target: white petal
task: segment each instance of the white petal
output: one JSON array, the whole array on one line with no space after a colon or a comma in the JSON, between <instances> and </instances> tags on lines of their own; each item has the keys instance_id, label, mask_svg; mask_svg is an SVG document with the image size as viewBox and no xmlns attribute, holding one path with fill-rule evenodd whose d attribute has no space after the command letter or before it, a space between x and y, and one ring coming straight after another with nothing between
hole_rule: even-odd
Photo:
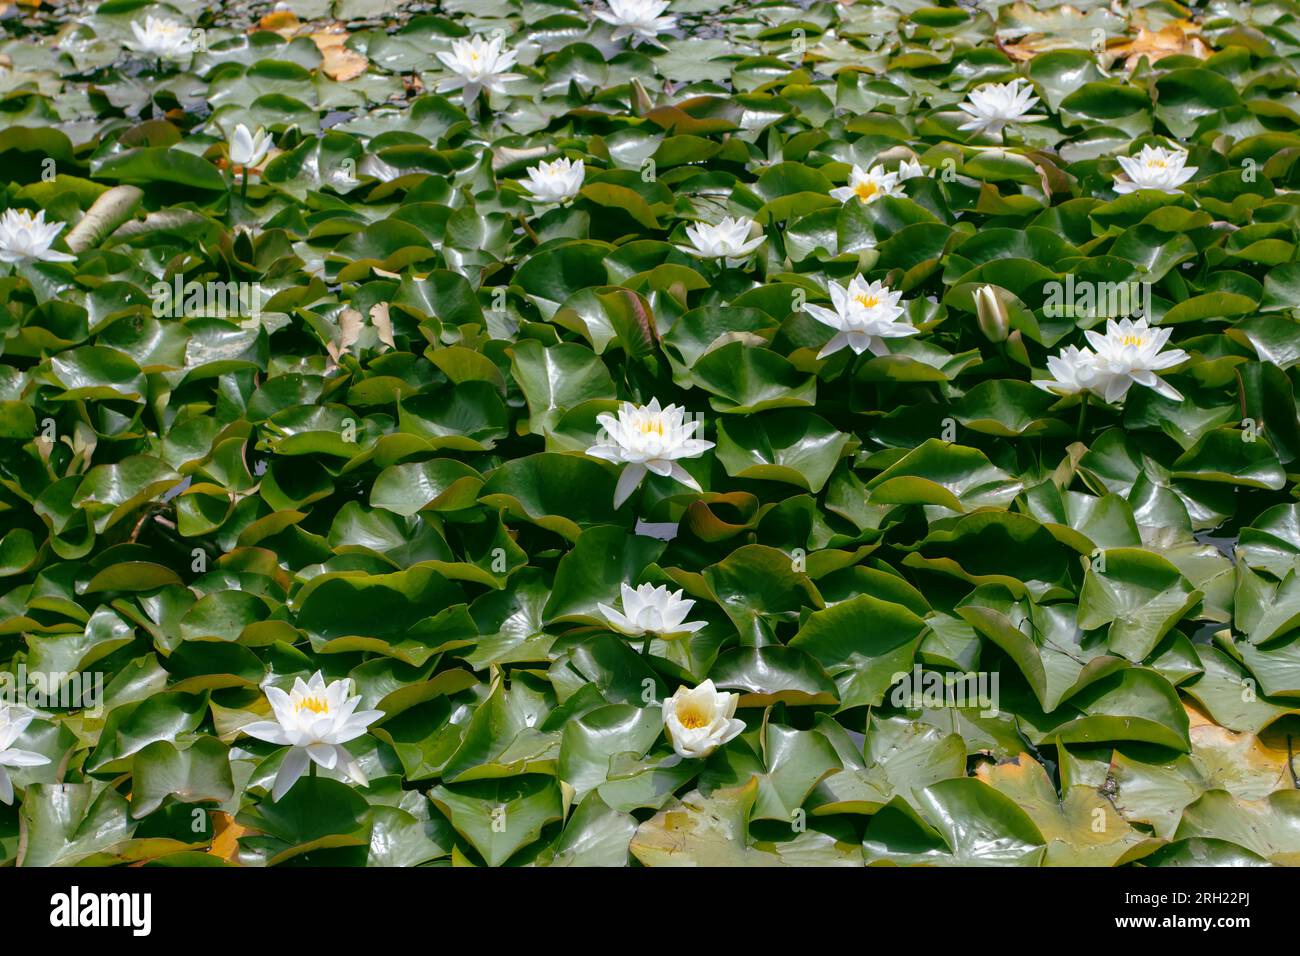
<instances>
[{"instance_id":1,"label":"white petal","mask_svg":"<svg viewBox=\"0 0 1300 956\"><path fill-rule=\"evenodd\" d=\"M272 794L272 802L278 802L307 770L309 759L306 748L298 747L292 747L286 752L276 777Z\"/></svg>"},{"instance_id":2,"label":"white petal","mask_svg":"<svg viewBox=\"0 0 1300 956\"><path fill-rule=\"evenodd\" d=\"M1106 402L1113 403L1123 398L1132 383L1132 379L1126 375L1115 375L1110 378L1105 387L1104 398Z\"/></svg>"},{"instance_id":3,"label":"white petal","mask_svg":"<svg viewBox=\"0 0 1300 956\"><path fill-rule=\"evenodd\" d=\"M686 469L676 462L671 463L671 477L675 479L682 484L697 492L702 492L702 488L698 482Z\"/></svg>"},{"instance_id":4,"label":"white petal","mask_svg":"<svg viewBox=\"0 0 1300 956\"><path fill-rule=\"evenodd\" d=\"M834 353L839 351L847 346L849 342L849 338L848 333L840 331L836 333L819 352L817 356L819 360L825 358Z\"/></svg>"},{"instance_id":5,"label":"white petal","mask_svg":"<svg viewBox=\"0 0 1300 956\"><path fill-rule=\"evenodd\" d=\"M633 463L626 466L621 474L615 491L614 506L617 509L627 500L640 484L646 473L645 465Z\"/></svg>"},{"instance_id":6,"label":"white petal","mask_svg":"<svg viewBox=\"0 0 1300 956\"><path fill-rule=\"evenodd\" d=\"M844 323L840 312L817 305L808 303L802 309L819 322L832 328L839 330L843 328Z\"/></svg>"},{"instance_id":7,"label":"white petal","mask_svg":"<svg viewBox=\"0 0 1300 956\"><path fill-rule=\"evenodd\" d=\"M323 744L313 744L305 748L308 757L326 770L332 770L336 766L338 758L337 750L335 746Z\"/></svg>"},{"instance_id":8,"label":"white petal","mask_svg":"<svg viewBox=\"0 0 1300 956\"><path fill-rule=\"evenodd\" d=\"M290 742L288 736L280 723L273 721L257 721L241 727L242 732L251 737L275 744L284 745Z\"/></svg>"},{"instance_id":9,"label":"white petal","mask_svg":"<svg viewBox=\"0 0 1300 956\"><path fill-rule=\"evenodd\" d=\"M1157 376L1153 376L1155 382L1149 386L1159 394L1171 400L1181 402L1184 398L1181 392L1165 381Z\"/></svg>"},{"instance_id":10,"label":"white petal","mask_svg":"<svg viewBox=\"0 0 1300 956\"><path fill-rule=\"evenodd\" d=\"M598 609L606 619L613 629L628 636L638 636L644 631L635 625L628 617L616 610L604 604L598 604Z\"/></svg>"},{"instance_id":11,"label":"white petal","mask_svg":"<svg viewBox=\"0 0 1300 956\"><path fill-rule=\"evenodd\" d=\"M16 749L10 749L0 754L0 765L12 767L32 767L50 764L50 758L35 752Z\"/></svg>"},{"instance_id":12,"label":"white petal","mask_svg":"<svg viewBox=\"0 0 1300 956\"><path fill-rule=\"evenodd\" d=\"M357 784L364 787L368 786L368 779L361 766L360 762L351 756L349 752L343 747L337 747L337 757L339 762L344 768L344 772Z\"/></svg>"}]
</instances>

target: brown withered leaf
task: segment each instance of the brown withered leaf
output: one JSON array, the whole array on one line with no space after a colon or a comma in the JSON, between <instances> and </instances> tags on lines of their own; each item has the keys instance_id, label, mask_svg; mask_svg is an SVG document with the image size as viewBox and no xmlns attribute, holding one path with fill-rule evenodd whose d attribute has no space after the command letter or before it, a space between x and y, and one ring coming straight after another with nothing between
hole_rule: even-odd
<instances>
[{"instance_id":1,"label":"brown withered leaf","mask_svg":"<svg viewBox=\"0 0 1300 956\"><path fill-rule=\"evenodd\" d=\"M1152 31L1140 26L1137 37L1127 42L1108 47L1105 55L1113 61L1123 57L1126 69L1132 70L1145 55L1152 64L1165 57L1177 54L1191 55L1204 60L1210 55L1210 48L1200 39L1200 26L1184 20L1171 22L1158 31Z\"/></svg>"},{"instance_id":2,"label":"brown withered leaf","mask_svg":"<svg viewBox=\"0 0 1300 956\"><path fill-rule=\"evenodd\" d=\"M231 863L237 862L238 846L238 839L249 832L246 828L235 822L234 818L224 812L214 811L211 815L215 831L215 835L209 853Z\"/></svg>"},{"instance_id":3,"label":"brown withered leaf","mask_svg":"<svg viewBox=\"0 0 1300 956\"><path fill-rule=\"evenodd\" d=\"M391 348L396 348L388 303L378 303L370 309L371 324L375 327L380 342Z\"/></svg>"},{"instance_id":4,"label":"brown withered leaf","mask_svg":"<svg viewBox=\"0 0 1300 956\"><path fill-rule=\"evenodd\" d=\"M1012 59L1019 62L1027 62L1040 53L1054 50L1059 48L1059 44L1052 38L1039 35L1032 35L1013 43L998 42L999 49Z\"/></svg>"},{"instance_id":5,"label":"brown withered leaf","mask_svg":"<svg viewBox=\"0 0 1300 956\"><path fill-rule=\"evenodd\" d=\"M280 10L268 14L262 17L258 25L258 29L276 33L286 39L290 39L296 35L302 26L301 21L292 11Z\"/></svg>"},{"instance_id":6,"label":"brown withered leaf","mask_svg":"<svg viewBox=\"0 0 1300 956\"><path fill-rule=\"evenodd\" d=\"M321 69L330 79L341 82L352 80L364 73L369 65L368 59L362 54L346 47L347 33L335 28L330 30L311 34L311 39L315 42L323 57Z\"/></svg>"}]
</instances>

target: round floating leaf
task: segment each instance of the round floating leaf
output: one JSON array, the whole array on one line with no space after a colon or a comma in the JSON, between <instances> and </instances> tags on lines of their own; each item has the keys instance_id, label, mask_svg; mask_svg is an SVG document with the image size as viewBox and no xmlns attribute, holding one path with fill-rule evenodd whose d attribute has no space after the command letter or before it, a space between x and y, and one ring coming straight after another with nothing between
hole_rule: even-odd
<instances>
[{"instance_id":1,"label":"round floating leaf","mask_svg":"<svg viewBox=\"0 0 1300 956\"><path fill-rule=\"evenodd\" d=\"M1101 554L1090 567L1080 593L1079 626L1088 630L1109 625L1108 645L1117 653L1135 662L1143 660L1182 616L1195 606L1202 596L1171 563L1155 554L1139 549L1112 549Z\"/></svg>"},{"instance_id":2,"label":"round floating leaf","mask_svg":"<svg viewBox=\"0 0 1300 956\"><path fill-rule=\"evenodd\" d=\"M821 491L850 438L818 416L796 411L779 411L740 418L718 420L717 456L730 476L784 482L812 491Z\"/></svg>"},{"instance_id":3,"label":"round floating leaf","mask_svg":"<svg viewBox=\"0 0 1300 956\"><path fill-rule=\"evenodd\" d=\"M235 793L227 747L215 738L201 737L185 750L180 750L169 741L157 741L135 754L133 769L136 785L131 797L133 818L145 817L159 807L167 797L171 797L182 803L212 802L225 804Z\"/></svg>"},{"instance_id":4,"label":"round floating leaf","mask_svg":"<svg viewBox=\"0 0 1300 956\"><path fill-rule=\"evenodd\" d=\"M454 786L436 786L430 792L430 798L441 813L445 815L462 838L469 842L489 866L504 865L516 851L536 839L544 826L562 818L561 799L558 785L552 778L529 775L510 779L482 781Z\"/></svg>"}]
</instances>

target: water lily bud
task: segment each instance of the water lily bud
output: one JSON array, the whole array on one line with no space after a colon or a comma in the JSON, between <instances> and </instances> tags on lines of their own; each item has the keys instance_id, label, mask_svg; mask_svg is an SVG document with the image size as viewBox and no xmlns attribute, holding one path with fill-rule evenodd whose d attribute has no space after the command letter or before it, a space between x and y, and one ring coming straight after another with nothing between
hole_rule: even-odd
<instances>
[{"instance_id":1,"label":"water lily bud","mask_svg":"<svg viewBox=\"0 0 1300 956\"><path fill-rule=\"evenodd\" d=\"M1009 330L1007 311L991 286L985 285L976 291L974 296L978 323L981 331L990 342L1001 342L1006 340Z\"/></svg>"},{"instance_id":2,"label":"water lily bud","mask_svg":"<svg viewBox=\"0 0 1300 956\"><path fill-rule=\"evenodd\" d=\"M235 167L252 168L259 166L268 154L273 144L272 136L263 128L259 127L254 133L246 125L241 123L237 125L228 142L228 153L230 161Z\"/></svg>"},{"instance_id":3,"label":"water lily bud","mask_svg":"<svg viewBox=\"0 0 1300 956\"><path fill-rule=\"evenodd\" d=\"M1024 343L1022 334L1020 330L1014 330L1008 337L1005 347L1007 357L1021 365L1027 368L1032 368L1031 360L1027 348Z\"/></svg>"}]
</instances>

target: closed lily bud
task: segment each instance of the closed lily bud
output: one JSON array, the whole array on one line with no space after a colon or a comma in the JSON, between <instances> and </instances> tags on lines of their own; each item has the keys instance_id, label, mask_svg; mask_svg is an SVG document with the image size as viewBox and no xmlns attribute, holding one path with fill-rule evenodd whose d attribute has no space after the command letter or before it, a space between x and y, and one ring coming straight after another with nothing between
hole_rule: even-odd
<instances>
[{"instance_id":1,"label":"closed lily bud","mask_svg":"<svg viewBox=\"0 0 1300 956\"><path fill-rule=\"evenodd\" d=\"M1020 330L1014 330L1008 337L1005 347L1008 358L1027 368L1032 368L1031 361Z\"/></svg>"},{"instance_id":2,"label":"closed lily bud","mask_svg":"<svg viewBox=\"0 0 1300 956\"><path fill-rule=\"evenodd\" d=\"M1006 308L990 285L985 285L976 291L974 296L977 314L977 320L981 331L989 341L995 343L1005 341L1009 332L1009 326Z\"/></svg>"}]
</instances>

